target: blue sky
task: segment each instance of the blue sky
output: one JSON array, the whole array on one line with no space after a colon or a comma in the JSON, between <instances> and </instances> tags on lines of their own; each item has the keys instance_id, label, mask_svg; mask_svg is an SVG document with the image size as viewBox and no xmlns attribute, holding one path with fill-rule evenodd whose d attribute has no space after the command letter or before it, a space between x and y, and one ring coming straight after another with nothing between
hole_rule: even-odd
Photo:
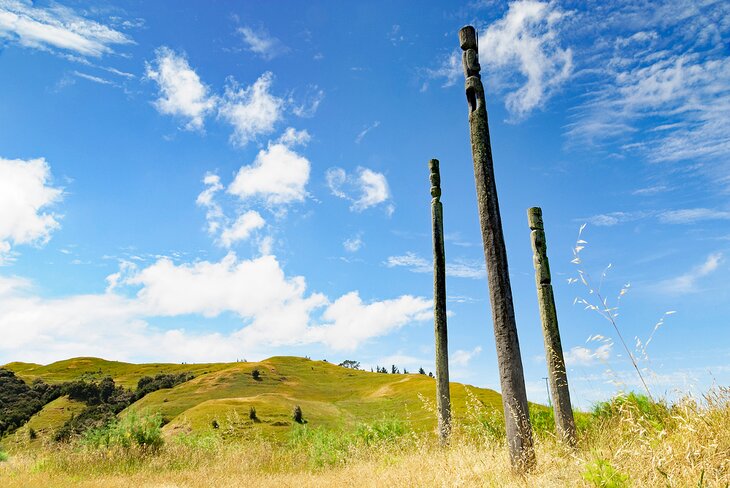
<instances>
[{"instance_id":1,"label":"blue sky","mask_svg":"<svg viewBox=\"0 0 730 488\"><path fill-rule=\"evenodd\" d=\"M1 0L0 9L0 361L48 362L83 354L130 361L223 361L291 354L331 360L357 359L363 364L433 369L428 159L441 159L448 281L451 369L454 380L495 388L499 387L475 195L457 30L468 23L478 28L497 180L528 392L531 400L546 401L544 352L536 301L526 208L543 207L560 324L574 402L582 407L622 389L639 389L639 382L610 323L579 300L596 300L598 281L609 308L619 305L616 321L657 396L696 391L730 381L730 265L730 162L730 7L722 1L614 2L418 2L317 2L263 3L35 2ZM594 279L586 287L577 271Z\"/></svg>"}]
</instances>

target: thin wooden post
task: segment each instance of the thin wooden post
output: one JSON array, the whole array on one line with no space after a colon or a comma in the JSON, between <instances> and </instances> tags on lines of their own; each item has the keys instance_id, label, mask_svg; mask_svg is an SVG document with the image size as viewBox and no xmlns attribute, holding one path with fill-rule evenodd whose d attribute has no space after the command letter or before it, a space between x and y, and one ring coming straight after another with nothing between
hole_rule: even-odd
<instances>
[{"instance_id":1,"label":"thin wooden post","mask_svg":"<svg viewBox=\"0 0 730 488\"><path fill-rule=\"evenodd\" d=\"M443 230L443 209L440 200L441 194L439 161L432 158L429 162L432 201L431 202L434 274L434 315L436 386L438 426L438 435L442 444L447 444L451 429L451 408L449 383L447 325L446 306L446 287L445 256Z\"/></svg>"},{"instance_id":2,"label":"thin wooden post","mask_svg":"<svg viewBox=\"0 0 730 488\"><path fill-rule=\"evenodd\" d=\"M537 294L543 333L550 389L557 433L560 438L569 445L574 446L576 442L576 432L563 353L560 336L549 265L542 213L539 207L528 208L528 217L533 253Z\"/></svg>"},{"instance_id":3,"label":"thin wooden post","mask_svg":"<svg viewBox=\"0 0 730 488\"><path fill-rule=\"evenodd\" d=\"M466 81L465 87L469 110L470 134L480 222L488 276L489 288L507 437L512 466L519 471L526 471L534 465L535 461L531 427L512 297L507 258L495 182L487 113L483 86L481 80L476 31L471 25L459 30L460 47L464 51L462 58Z\"/></svg>"}]
</instances>

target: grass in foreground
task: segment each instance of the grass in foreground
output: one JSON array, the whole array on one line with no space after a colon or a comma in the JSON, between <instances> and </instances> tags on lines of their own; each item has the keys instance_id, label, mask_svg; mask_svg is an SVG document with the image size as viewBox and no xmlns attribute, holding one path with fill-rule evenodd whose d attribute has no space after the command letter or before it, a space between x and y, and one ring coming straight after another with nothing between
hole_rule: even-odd
<instances>
[{"instance_id":1,"label":"grass in foreground","mask_svg":"<svg viewBox=\"0 0 730 488\"><path fill-rule=\"evenodd\" d=\"M503 435L492 412L473 407L468 418L456 425L450 447L440 448L432 434L414 431L402 420L386 419L365 424L350 432L296 425L284 442L261 438L244 441L226 441L221 433L176 435L158 443L161 432L148 415L125 419L104 432L89 433L83 440L62 446L11 452L8 460L0 463L0 485L5 486L163 486L167 487L284 486L584 486L613 487L636 486L689 486L726 487L730 485L730 389L718 388L700 402L688 398L674 405L652 404L637 396L622 397L601 405L581 428L579 446L574 452L557 443L549 430L538 429L536 439L538 465L525 477L510 472ZM221 432L231 426L221 425Z\"/></svg>"}]
</instances>

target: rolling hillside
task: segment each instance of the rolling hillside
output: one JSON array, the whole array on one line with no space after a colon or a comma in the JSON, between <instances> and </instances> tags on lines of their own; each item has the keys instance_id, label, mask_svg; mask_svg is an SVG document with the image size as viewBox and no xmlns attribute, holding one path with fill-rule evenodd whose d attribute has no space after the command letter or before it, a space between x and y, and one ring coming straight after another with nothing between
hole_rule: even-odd
<instances>
[{"instance_id":1,"label":"rolling hillside","mask_svg":"<svg viewBox=\"0 0 730 488\"><path fill-rule=\"evenodd\" d=\"M288 433L293 406L300 405L309 426L350 430L360 423L392 417L407 421L414 430L426 430L435 428L433 408L435 393L435 380L425 375L413 374L381 374L349 369L325 362L296 357L273 357L260 362L197 364L133 364L93 358L75 358L43 366L29 363L11 363L4 366L29 383L38 378L50 384L80 379L97 380L109 375L120 385L133 389L141 377L165 373L193 373L195 378L171 388L154 391L133 404L128 408L161 413L166 423L164 431L169 434L180 432L198 432L213 429L214 420L224 432L243 437L263 435L278 438ZM80 409L63 396L47 405L13 436L27 440L27 429L32 426L41 439ZM467 388L478 401L501 412L501 396L494 391L452 383L453 414L458 418L467 415ZM256 408L258 422L249 418L250 407ZM261 373L257 380L252 373L255 369Z\"/></svg>"}]
</instances>

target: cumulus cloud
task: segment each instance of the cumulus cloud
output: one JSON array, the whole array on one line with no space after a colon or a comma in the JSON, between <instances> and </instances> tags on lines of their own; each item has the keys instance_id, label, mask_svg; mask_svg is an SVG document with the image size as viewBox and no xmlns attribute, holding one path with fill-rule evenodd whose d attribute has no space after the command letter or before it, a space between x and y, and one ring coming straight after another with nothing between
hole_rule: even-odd
<instances>
[{"instance_id":1,"label":"cumulus cloud","mask_svg":"<svg viewBox=\"0 0 730 488\"><path fill-rule=\"evenodd\" d=\"M560 47L558 35L560 24L567 14L554 3L541 2L530 0L523 0L511 3L505 16L489 26L479 39L480 55L480 63L487 69L501 78L501 83L512 85L517 77L521 86L515 91L510 91L506 97L506 106L515 117L521 118L544 103L556 89L560 88L571 74L573 66L571 49Z\"/></svg>"},{"instance_id":2,"label":"cumulus cloud","mask_svg":"<svg viewBox=\"0 0 730 488\"><path fill-rule=\"evenodd\" d=\"M213 111L216 105L216 97L211 95L208 87L201 80L196 71L191 68L185 55L176 53L167 47L160 47L155 52L156 57L154 61L146 64L146 76L158 84L159 92L159 97L154 103L157 110L162 114L180 117L187 121L185 128L189 130L202 130L204 126L204 118Z\"/></svg>"},{"instance_id":3,"label":"cumulus cloud","mask_svg":"<svg viewBox=\"0 0 730 488\"><path fill-rule=\"evenodd\" d=\"M357 292L351 292L338 299L327 308L323 315L323 320L327 323L312 330L311 337L316 340L338 350L352 350L366 340L388 334L410 322L426 320L432 317L432 301L423 298L406 295L397 299L375 302L368 304L364 303Z\"/></svg>"},{"instance_id":4,"label":"cumulus cloud","mask_svg":"<svg viewBox=\"0 0 730 488\"><path fill-rule=\"evenodd\" d=\"M0 39L6 39L29 48L45 50L59 49L65 51L70 51L78 55L96 57L112 52L112 45L128 44L133 42L129 37L122 33L95 21L83 17L70 8L55 4L48 7L38 7L27 1L2 0L0 4Z\"/></svg>"},{"instance_id":5,"label":"cumulus cloud","mask_svg":"<svg viewBox=\"0 0 730 488\"><path fill-rule=\"evenodd\" d=\"M353 253L359 251L363 247L364 243L361 234L356 235L347 239L343 242L343 246L346 251Z\"/></svg>"},{"instance_id":6,"label":"cumulus cloud","mask_svg":"<svg viewBox=\"0 0 730 488\"><path fill-rule=\"evenodd\" d=\"M448 276L461 278L480 279L486 278L486 269L484 263L480 261L462 259L458 259L453 262L447 262L446 267L446 272ZM415 253L409 251L402 255L388 257L384 264L388 267L403 267L414 273L433 273L433 263L423 258Z\"/></svg>"},{"instance_id":7,"label":"cumulus cloud","mask_svg":"<svg viewBox=\"0 0 730 488\"><path fill-rule=\"evenodd\" d=\"M0 257L0 263L7 259L12 247L21 244L43 244L49 240L51 233L59 227L58 215L47 209L61 200L63 193L60 188L50 186L51 174L50 167L43 158L28 160L12 160L0 158Z\"/></svg>"},{"instance_id":8,"label":"cumulus cloud","mask_svg":"<svg viewBox=\"0 0 730 488\"><path fill-rule=\"evenodd\" d=\"M228 188L228 192L244 200L256 197L262 198L266 203L272 205L303 201L306 195L306 185L309 179L310 169L310 163L308 159L298 154L285 144L278 141L259 151L252 165L241 167L233 181ZM302 133L282 136L286 138L298 141L303 141Z\"/></svg>"},{"instance_id":9,"label":"cumulus cloud","mask_svg":"<svg viewBox=\"0 0 730 488\"><path fill-rule=\"evenodd\" d=\"M235 243L241 241L248 239L255 230L262 228L265 224L265 220L257 211L249 210L242 214L235 220L231 226L226 228L222 231L220 239L223 246L229 248Z\"/></svg>"},{"instance_id":10,"label":"cumulus cloud","mask_svg":"<svg viewBox=\"0 0 730 488\"><path fill-rule=\"evenodd\" d=\"M234 126L234 132L231 137L231 141L236 145L243 146L258 136L273 132L275 125L283 116L284 100L271 94L270 90L273 80L273 74L267 71L251 86L242 89L233 78L229 78L218 112L219 117Z\"/></svg>"},{"instance_id":11,"label":"cumulus cloud","mask_svg":"<svg viewBox=\"0 0 730 488\"><path fill-rule=\"evenodd\" d=\"M46 362L79 355L94 355L120 359L148 359L182 361L203 361L231 359L269 347L322 343L334 349L353 349L370 339L392 332L411 322L428 319L432 302L425 299L406 295L390 300L364 303L355 291L330 302L324 295L307 291L306 280L301 276L287 276L276 258L270 255L247 260L230 253L220 261L201 261L177 264L167 257L141 269L128 263L107 280L110 285L106 292L49 299L35 294L31 283L23 278L0 276L0 333L4 338L0 345L0 358ZM176 317L190 315L212 318L231 313L240 320L241 328L231 333L201 333L182 329L162 330L150 324L157 317Z\"/></svg>"},{"instance_id":12,"label":"cumulus cloud","mask_svg":"<svg viewBox=\"0 0 730 488\"><path fill-rule=\"evenodd\" d=\"M514 119L519 120L543 105L556 91L560 89L573 72L572 50L561 46L559 35L564 20L569 14L559 8L556 2L542 2L531 0L511 2L505 16L491 24L479 35L480 63L484 72L488 73L489 83L494 83L501 92L506 93L505 104ZM439 68L427 70L428 77L445 79L444 87L453 86L463 75L460 51L455 51L444 60Z\"/></svg>"},{"instance_id":13,"label":"cumulus cloud","mask_svg":"<svg viewBox=\"0 0 730 488\"><path fill-rule=\"evenodd\" d=\"M605 361L609 359L612 351L613 343L609 341L602 344L593 349L582 346L577 346L572 348L564 354L564 359L567 366L590 366L594 364L598 361Z\"/></svg>"},{"instance_id":14,"label":"cumulus cloud","mask_svg":"<svg viewBox=\"0 0 730 488\"><path fill-rule=\"evenodd\" d=\"M385 175L367 168L359 167L356 175L348 175L344 169L336 167L326 171L326 182L332 194L340 198L346 199L352 202L350 209L359 212L385 202L390 199L390 191ZM393 209L392 204L387 212L392 213Z\"/></svg>"}]
</instances>

